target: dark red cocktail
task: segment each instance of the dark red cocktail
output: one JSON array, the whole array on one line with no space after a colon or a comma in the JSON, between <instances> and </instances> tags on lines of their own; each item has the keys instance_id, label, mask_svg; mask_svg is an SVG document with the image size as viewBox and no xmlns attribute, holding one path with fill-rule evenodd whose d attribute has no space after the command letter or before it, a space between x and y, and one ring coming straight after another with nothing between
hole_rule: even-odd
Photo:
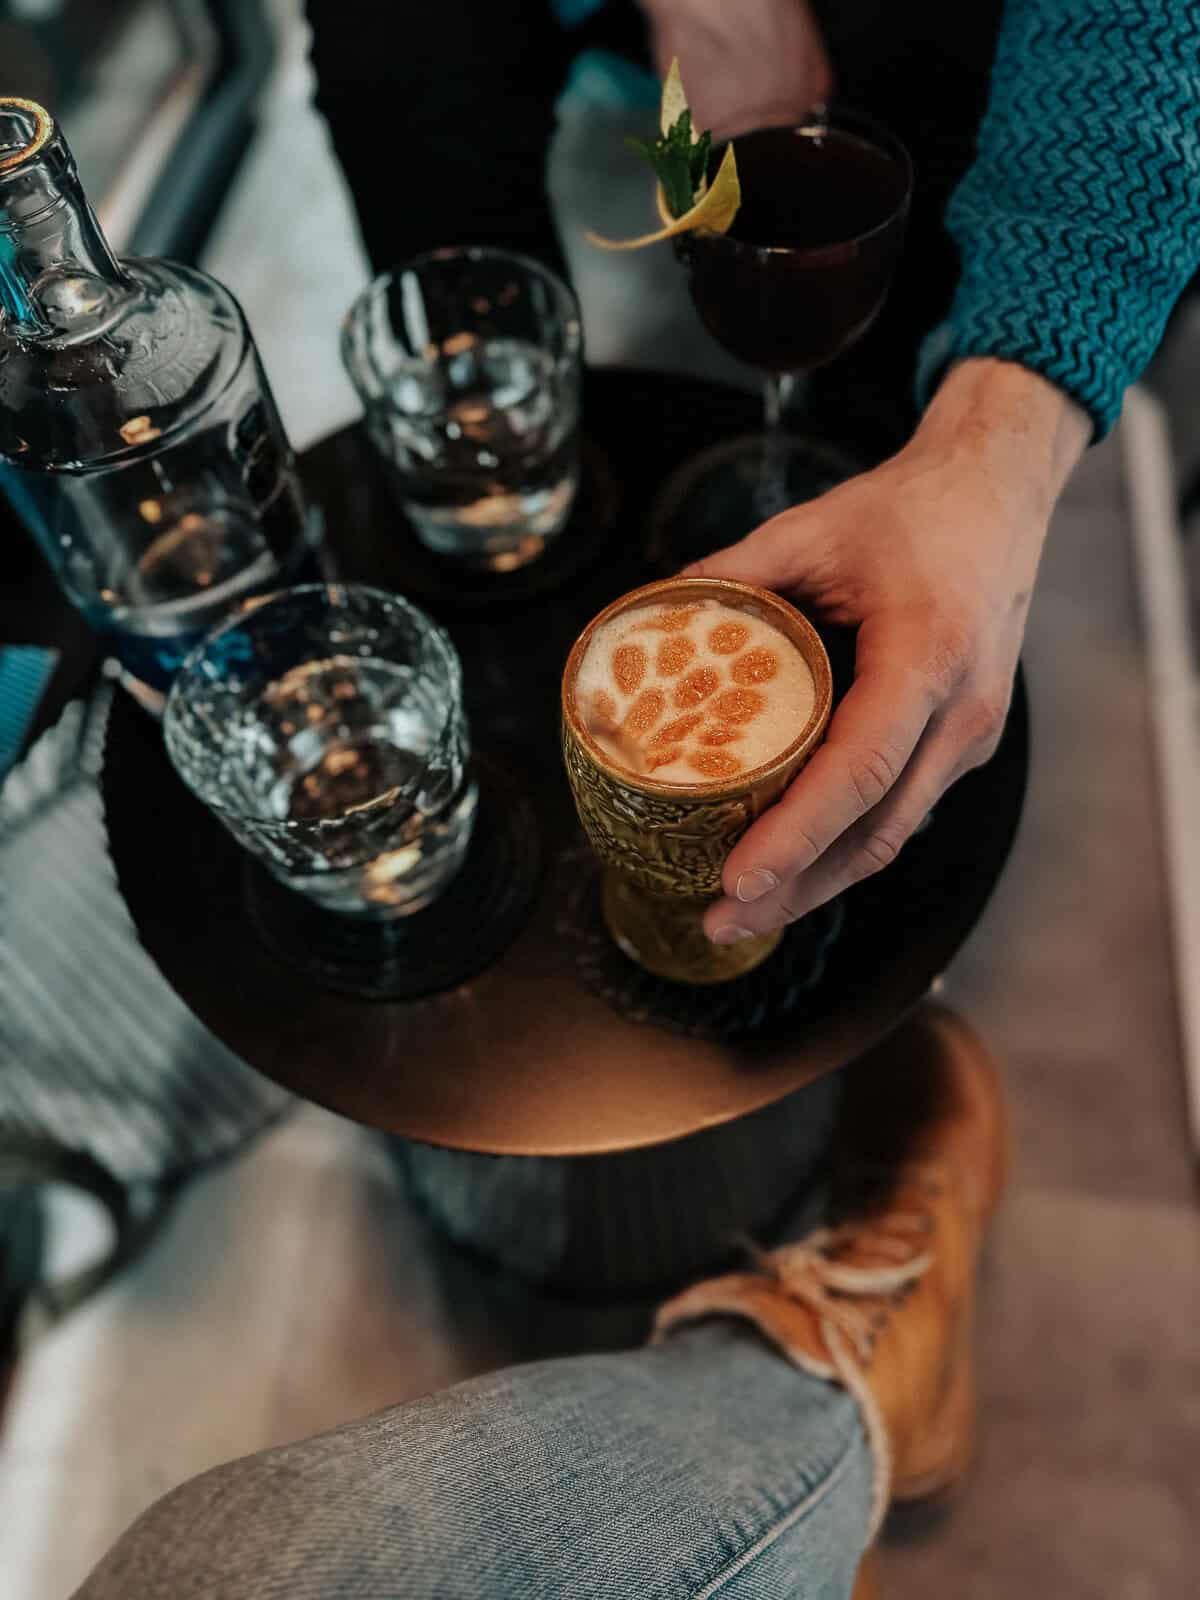
<instances>
[{"instance_id":1,"label":"dark red cocktail","mask_svg":"<svg viewBox=\"0 0 1200 1600\"><path fill-rule=\"evenodd\" d=\"M730 442L685 467L665 488L656 520L655 544L667 565L687 561L748 532L756 523L832 486L828 454L784 433L781 415L795 377L832 361L865 333L883 305L906 225L912 189L912 164L901 143L865 115L834 109L804 125L759 130L733 139L742 195L740 208L726 234L699 229L676 237L675 252L687 269L690 292L702 322L727 351L766 374L764 436ZM723 146L711 152L710 180L724 153Z\"/></svg>"},{"instance_id":2,"label":"dark red cocktail","mask_svg":"<svg viewBox=\"0 0 1200 1600\"><path fill-rule=\"evenodd\" d=\"M835 358L866 330L882 305L903 235L911 187L910 167L903 149L880 130L867 135L848 118L844 123L761 130L734 141L744 198L727 234L700 231L680 237L676 250L688 267L691 296L706 327L729 352L764 371L789 374L809 370Z\"/></svg>"}]
</instances>

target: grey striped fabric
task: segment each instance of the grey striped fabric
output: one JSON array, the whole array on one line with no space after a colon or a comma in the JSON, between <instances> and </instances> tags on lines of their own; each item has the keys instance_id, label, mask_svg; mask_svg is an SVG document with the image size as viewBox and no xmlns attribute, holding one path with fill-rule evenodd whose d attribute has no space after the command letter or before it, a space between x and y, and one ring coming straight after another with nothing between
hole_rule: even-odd
<instances>
[{"instance_id":1,"label":"grey striped fabric","mask_svg":"<svg viewBox=\"0 0 1200 1600\"><path fill-rule=\"evenodd\" d=\"M75 702L0 788L0 1132L45 1138L84 1151L125 1184L172 1178L230 1151L285 1110L292 1099L222 1047L184 1007L143 951L118 890L107 848L97 782L110 692L106 687L89 703Z\"/></svg>"}]
</instances>

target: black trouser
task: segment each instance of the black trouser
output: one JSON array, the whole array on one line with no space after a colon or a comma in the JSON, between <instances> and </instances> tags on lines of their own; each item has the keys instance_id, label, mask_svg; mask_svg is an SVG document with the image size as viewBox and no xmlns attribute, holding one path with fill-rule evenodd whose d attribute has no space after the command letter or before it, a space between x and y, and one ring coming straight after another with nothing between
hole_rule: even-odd
<instances>
[{"instance_id":1,"label":"black trouser","mask_svg":"<svg viewBox=\"0 0 1200 1600\"><path fill-rule=\"evenodd\" d=\"M335 148L355 199L368 255L378 271L429 248L470 243L525 251L560 271L566 270L545 187L546 155L555 124L555 107L572 57L584 47L605 47L649 63L644 22L631 0L616 0L579 28L566 31L556 20L549 0L307 0L317 81L316 103L331 127Z\"/></svg>"},{"instance_id":2,"label":"black trouser","mask_svg":"<svg viewBox=\"0 0 1200 1600\"><path fill-rule=\"evenodd\" d=\"M357 204L367 252L377 270L424 249L468 242L523 250L562 270L563 260L545 189L545 158L555 119L554 107L570 60L580 48L603 46L648 61L644 22L632 0L612 0L582 28L564 32L552 14L550 0L308 0L320 107ZM872 332L813 385L813 413L818 421L873 416L872 443L891 446L911 428L913 370L918 342L947 310L957 273L956 255L941 221L949 194L969 164L982 111L1002 0L912 0L814 0L832 54L839 100L874 115L906 142L914 157L917 185L908 241L888 303Z\"/></svg>"}]
</instances>

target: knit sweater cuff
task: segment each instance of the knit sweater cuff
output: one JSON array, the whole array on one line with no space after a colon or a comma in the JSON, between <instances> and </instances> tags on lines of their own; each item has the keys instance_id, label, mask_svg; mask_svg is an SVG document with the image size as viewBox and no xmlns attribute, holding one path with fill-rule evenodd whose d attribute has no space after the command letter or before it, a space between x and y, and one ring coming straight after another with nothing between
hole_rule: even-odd
<instances>
[{"instance_id":1,"label":"knit sweater cuff","mask_svg":"<svg viewBox=\"0 0 1200 1600\"><path fill-rule=\"evenodd\" d=\"M1019 363L1052 382L1079 404L1093 420L1095 441L1105 436L1118 418L1125 388L1139 376L1160 340L1167 317L1181 286L1177 261L1157 262L1130 249L1129 238L1088 231L1069 219L1002 218L991 208L976 215L969 179L953 203L955 230L965 242L963 275L948 318L927 337L920 353L917 375L918 402L924 407L950 363L969 357L994 357Z\"/></svg>"},{"instance_id":2,"label":"knit sweater cuff","mask_svg":"<svg viewBox=\"0 0 1200 1600\"><path fill-rule=\"evenodd\" d=\"M1024 364L1060 387L1091 415L1098 439L1114 425L1126 387L1140 376L1161 338L1171 307L1198 265L1197 196L1200 179L1200 74L1196 73L1200 11L1168 0L1098 0L1068 6L1055 0L1008 0L994 64L990 105L981 128L976 161L952 198L945 221L960 250L963 275L947 320L926 342L919 366L919 398L926 399L949 361L988 355Z\"/></svg>"}]
</instances>

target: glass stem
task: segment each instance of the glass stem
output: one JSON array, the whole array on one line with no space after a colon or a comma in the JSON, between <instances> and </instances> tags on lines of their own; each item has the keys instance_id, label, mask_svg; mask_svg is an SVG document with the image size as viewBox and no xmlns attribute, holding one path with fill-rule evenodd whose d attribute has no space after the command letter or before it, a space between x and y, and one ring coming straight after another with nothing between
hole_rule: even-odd
<instances>
[{"instance_id":1,"label":"glass stem","mask_svg":"<svg viewBox=\"0 0 1200 1600\"><path fill-rule=\"evenodd\" d=\"M755 493L755 510L764 520L789 508L790 501L787 489L787 439L783 424L783 415L791 399L796 381L796 375L771 373L766 376L764 386L764 410L765 428L762 467Z\"/></svg>"}]
</instances>

